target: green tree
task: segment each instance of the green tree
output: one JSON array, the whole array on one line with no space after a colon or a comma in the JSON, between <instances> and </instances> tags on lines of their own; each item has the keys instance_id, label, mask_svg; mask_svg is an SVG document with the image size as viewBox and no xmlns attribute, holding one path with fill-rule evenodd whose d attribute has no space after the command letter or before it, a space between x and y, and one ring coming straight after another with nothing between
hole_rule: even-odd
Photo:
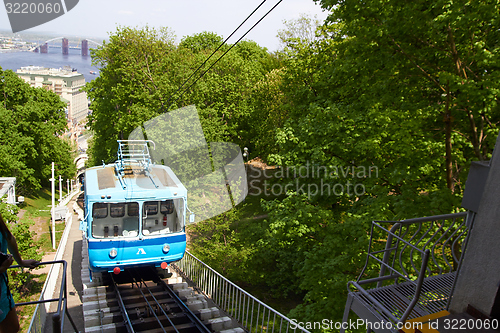
<instances>
[{"instance_id":1,"label":"green tree","mask_svg":"<svg viewBox=\"0 0 500 333\"><path fill-rule=\"evenodd\" d=\"M184 37L179 46L174 44L172 34L168 29L157 30L147 27L143 29L120 28L110 36L110 40L92 54L94 64L100 67L100 76L85 87L92 102L93 113L89 118L89 127L95 132L91 152L94 164L111 159L116 155L116 139L126 139L133 130L159 114L187 105L195 105L198 110L207 142L225 141L243 145L250 140L245 133L246 124L251 112L248 101L253 87L273 64L272 57L262 48L253 42L245 41L239 43L219 61L213 65L229 46L220 50L201 68L199 73L186 82L193 72L200 67L221 41L220 36L207 32ZM200 74L206 71L202 78Z\"/></svg>"},{"instance_id":2,"label":"green tree","mask_svg":"<svg viewBox=\"0 0 500 333\"><path fill-rule=\"evenodd\" d=\"M321 22L316 16L313 18L305 14L301 14L298 19L288 20L284 20L285 28L278 31L278 35L282 49L289 48L295 48L299 44L309 44L321 37L321 34L317 34L317 29L321 26Z\"/></svg>"},{"instance_id":3,"label":"green tree","mask_svg":"<svg viewBox=\"0 0 500 333\"><path fill-rule=\"evenodd\" d=\"M100 75L94 80L86 84L86 88L91 104L92 113L88 118L88 126L95 134L90 148L92 164L99 164L102 159L106 161L116 156L117 146L116 139L126 139L130 133L144 121L158 114L159 110L167 107L166 100L169 91L173 90L172 79L178 77L177 82L181 81L182 75L177 71L180 69L174 51L174 35L170 30L166 29L157 30L147 27L143 29L134 29L126 27L119 27L116 33L111 35L108 42L103 43L102 47L92 51L92 63L100 68Z\"/></svg>"},{"instance_id":4,"label":"green tree","mask_svg":"<svg viewBox=\"0 0 500 333\"><path fill-rule=\"evenodd\" d=\"M17 177L18 190L22 193L48 185L51 172L51 162L55 162L58 166L60 174L66 178L71 178L76 173L72 158L72 148L69 143L62 138L67 122L64 111L65 105L56 94L41 88L32 88L10 70L4 71L0 69L0 125L3 129L0 133L0 171L3 175Z\"/></svg>"},{"instance_id":5,"label":"green tree","mask_svg":"<svg viewBox=\"0 0 500 333\"><path fill-rule=\"evenodd\" d=\"M217 48L221 45L223 41L222 37L212 32L203 31L205 32L192 35L193 36L187 36L183 37L179 46L185 48L190 49L193 53L197 53L203 51L207 51L207 50L211 52Z\"/></svg>"},{"instance_id":6,"label":"green tree","mask_svg":"<svg viewBox=\"0 0 500 333\"><path fill-rule=\"evenodd\" d=\"M284 115L283 121L273 132L276 145L268 150L267 161L286 167L306 166L326 171L315 175L283 180L306 185L306 190L298 193L308 198L299 204L290 197L265 205L272 208L269 225L256 252L280 250L263 257L263 272L276 278L271 271L272 261L290 281L301 276L297 287L305 292L304 303L292 311L292 315L304 320L341 319L345 299L345 287L348 280L355 278L362 266L370 219L398 219L452 212L459 207L464 182L470 161L488 159L494 145L499 118L498 105L498 22L496 15L500 8L496 2L479 3L442 1L435 2L421 1L406 3L395 1L370 1L366 2L321 0L321 5L332 12L327 23L317 31L323 35L313 40L303 38L293 29L285 34L286 48L280 56L283 66L276 81L279 85L280 97L279 114ZM314 242L297 236L299 230L315 230L319 224L323 235ZM352 195L345 191L347 183L360 185L361 195ZM338 184L344 186L344 191L337 193L331 189ZM283 281L276 280L273 288L283 287ZM317 216L326 216L324 223L317 221ZM298 22L288 26L294 28L302 25ZM308 249L295 253L293 248ZM291 254L281 259L282 252ZM322 188L323 192L309 190ZM303 212L312 212L312 218Z\"/></svg>"},{"instance_id":7,"label":"green tree","mask_svg":"<svg viewBox=\"0 0 500 333\"><path fill-rule=\"evenodd\" d=\"M252 247L244 247L241 237L237 229L239 221L241 218L241 207L223 213L209 220L194 224L189 226L188 230L190 241L189 247L194 255L204 262L208 263L211 267L225 276L235 281L248 281L248 267L248 257L252 250Z\"/></svg>"},{"instance_id":8,"label":"green tree","mask_svg":"<svg viewBox=\"0 0 500 333\"><path fill-rule=\"evenodd\" d=\"M338 26L341 32L334 37L339 41L337 74L344 79L344 88L338 87L342 92L357 91L359 111L378 104L383 108L395 108L409 111L413 114L426 113L428 134L442 144L446 185L452 191L457 191L463 182L463 175L471 158L486 160L494 146L499 118L497 102L498 98L498 33L499 23L496 17L500 7L496 1L473 3L466 1L416 1L409 3L394 1L369 1L360 6L354 2L322 0L321 4L332 11L329 21Z\"/></svg>"},{"instance_id":9,"label":"green tree","mask_svg":"<svg viewBox=\"0 0 500 333\"><path fill-rule=\"evenodd\" d=\"M322 1L325 8L333 10L329 22L322 30L324 36L311 43L292 44L287 51L282 79L283 105L288 118L277 132L278 153L270 156L268 160L281 165L302 165L308 161L312 164L345 168L377 168L376 176L359 179L365 186L367 198L349 203L345 208L357 206L364 210L363 200L377 200L381 204L371 205L373 217L382 218L406 217L421 214L448 212L459 206L459 200L470 160L487 158L493 148L498 120L497 104L496 37L497 29L479 29L493 19L494 3L487 3L488 12L483 12L483 5L414 2L410 5L391 1L382 3L375 1L359 7L353 2ZM335 199L326 197L318 200L338 204ZM462 71L457 72L457 64L461 64Z\"/></svg>"}]
</instances>

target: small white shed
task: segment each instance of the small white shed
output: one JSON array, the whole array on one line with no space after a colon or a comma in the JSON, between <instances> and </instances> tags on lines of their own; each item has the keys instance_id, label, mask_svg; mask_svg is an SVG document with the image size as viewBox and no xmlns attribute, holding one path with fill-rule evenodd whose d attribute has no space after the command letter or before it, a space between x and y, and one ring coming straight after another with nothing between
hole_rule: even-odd
<instances>
[{"instance_id":1,"label":"small white shed","mask_svg":"<svg viewBox=\"0 0 500 333\"><path fill-rule=\"evenodd\" d=\"M16 204L16 197L15 192L16 178L14 177L0 177L0 198L3 198L5 194L6 196L7 194L6 201L7 203L12 204Z\"/></svg>"}]
</instances>

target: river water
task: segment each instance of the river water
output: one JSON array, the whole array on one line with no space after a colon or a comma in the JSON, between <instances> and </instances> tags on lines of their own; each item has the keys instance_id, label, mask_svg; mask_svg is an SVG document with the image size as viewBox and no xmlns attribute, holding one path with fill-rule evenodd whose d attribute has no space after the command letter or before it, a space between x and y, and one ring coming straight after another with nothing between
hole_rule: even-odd
<instances>
[{"instance_id":1,"label":"river water","mask_svg":"<svg viewBox=\"0 0 500 333\"><path fill-rule=\"evenodd\" d=\"M98 74L98 68L91 65L91 56L82 56L80 50L76 49L70 49L68 55L63 55L61 47L49 47L48 52L44 54L31 52L10 52L0 53L0 67L4 70L9 69L15 71L22 67L32 65L53 68L61 68L65 66L69 66L76 69L79 73L83 74L87 83L94 79L95 79ZM97 72L97 75L90 74L91 70Z\"/></svg>"}]
</instances>

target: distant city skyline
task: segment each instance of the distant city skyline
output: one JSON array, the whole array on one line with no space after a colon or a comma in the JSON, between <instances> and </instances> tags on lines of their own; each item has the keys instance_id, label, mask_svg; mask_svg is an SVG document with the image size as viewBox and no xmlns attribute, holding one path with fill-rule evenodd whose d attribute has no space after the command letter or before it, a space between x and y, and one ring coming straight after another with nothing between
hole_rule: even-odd
<instances>
[{"instance_id":1,"label":"distant city skyline","mask_svg":"<svg viewBox=\"0 0 500 333\"><path fill-rule=\"evenodd\" d=\"M147 25L155 28L162 27L168 27L174 31L178 41L185 36L206 31L215 32L224 38L228 37L239 24L260 4L262 0L215 0L211 1L193 0L180 1L152 0L139 1L135 0L80 0L76 7L64 15L42 25L21 32L22 35L31 33L70 37L86 37L92 39L105 39L120 26L143 27ZM327 17L328 13L323 11L320 6L315 4L313 0L284 0L260 23L245 37L272 51L277 51L280 42L276 36L279 30L284 28L283 20L291 20L299 18L302 13L323 20ZM240 37L270 9L276 4L279 0L268 0L227 43L234 43ZM0 10L0 30L11 31L5 7Z\"/></svg>"}]
</instances>

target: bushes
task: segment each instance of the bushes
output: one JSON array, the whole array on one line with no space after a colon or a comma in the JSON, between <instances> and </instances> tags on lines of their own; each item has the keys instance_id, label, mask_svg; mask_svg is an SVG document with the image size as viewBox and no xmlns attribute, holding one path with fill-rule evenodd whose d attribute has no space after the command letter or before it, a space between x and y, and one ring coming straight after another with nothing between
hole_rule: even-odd
<instances>
[{"instance_id":1,"label":"bushes","mask_svg":"<svg viewBox=\"0 0 500 333\"><path fill-rule=\"evenodd\" d=\"M32 259L41 260L42 254L38 252L41 243L33 239L34 233L29 230L29 228L32 223L24 221L17 221L17 213L19 209L17 206L8 204L0 201L0 213L6 222L9 229L14 236L16 240L20 254L23 259ZM16 303L24 299L32 293L31 287L34 283L33 276L29 271L14 269L9 269L8 271L10 289Z\"/></svg>"}]
</instances>

